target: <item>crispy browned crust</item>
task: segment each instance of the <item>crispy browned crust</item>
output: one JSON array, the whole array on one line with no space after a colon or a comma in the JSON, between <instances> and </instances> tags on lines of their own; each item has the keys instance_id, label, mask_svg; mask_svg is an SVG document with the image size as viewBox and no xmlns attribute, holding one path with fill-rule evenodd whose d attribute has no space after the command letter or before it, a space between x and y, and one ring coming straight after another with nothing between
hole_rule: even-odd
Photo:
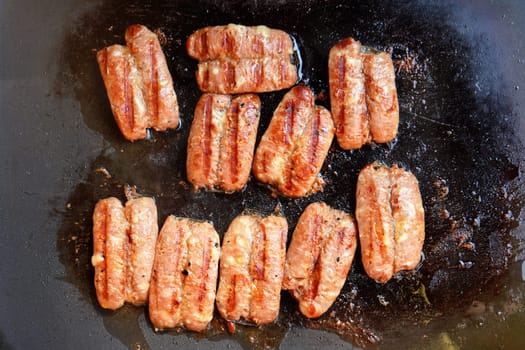
<instances>
[{"instance_id":1,"label":"crispy browned crust","mask_svg":"<svg viewBox=\"0 0 525 350\"><path fill-rule=\"evenodd\" d=\"M149 30L144 26L136 24L128 27L125 34L125 39L128 47L135 60L138 69L141 74L143 85L142 89L146 105L147 116L150 121L149 127L153 127L157 130L162 131L179 126L179 112L177 98L174 90L172 78L168 68L166 60L158 39L157 35Z\"/></svg>"},{"instance_id":2,"label":"crispy browned crust","mask_svg":"<svg viewBox=\"0 0 525 350\"><path fill-rule=\"evenodd\" d=\"M294 50L292 39L288 34L280 30L271 29L265 26L249 27L238 25L231 24L224 26L208 27L198 30L189 37L186 45L188 54L199 61L196 77L200 89L204 92L227 94L236 94L252 92L266 92L284 89L293 86L297 80L297 68L292 62L292 57Z\"/></svg>"},{"instance_id":3,"label":"crispy browned crust","mask_svg":"<svg viewBox=\"0 0 525 350\"><path fill-rule=\"evenodd\" d=\"M113 115L120 130L126 139L133 141L134 140L146 138L146 129L149 122L146 113L146 106L141 88L142 86L142 79L140 74L137 69L131 54L127 47L119 45L112 45L97 52L97 58L100 70L110 102Z\"/></svg>"},{"instance_id":4,"label":"crispy browned crust","mask_svg":"<svg viewBox=\"0 0 525 350\"><path fill-rule=\"evenodd\" d=\"M301 312L309 318L319 317L333 304L345 282L353 260L357 244L357 231L354 218L345 212L333 209L322 202L310 204L304 211L300 218L294 231L290 245L287 252L285 270L282 288L289 290L298 301Z\"/></svg>"},{"instance_id":5,"label":"crispy browned crust","mask_svg":"<svg viewBox=\"0 0 525 350\"><path fill-rule=\"evenodd\" d=\"M168 216L161 230L157 246L149 300L149 315L152 323L156 329L163 329L181 327L194 331L202 331L206 329L213 316L219 257L220 255L219 236L211 224L172 216Z\"/></svg>"},{"instance_id":6,"label":"crispy browned crust","mask_svg":"<svg viewBox=\"0 0 525 350\"><path fill-rule=\"evenodd\" d=\"M129 223L129 250L127 294L126 301L135 305L140 305L147 302L155 251L155 247L158 234L158 221L156 204L153 198L145 197L141 197L127 201L125 208L126 217Z\"/></svg>"},{"instance_id":7,"label":"crispy browned crust","mask_svg":"<svg viewBox=\"0 0 525 350\"><path fill-rule=\"evenodd\" d=\"M329 81L331 110L334 121L337 139L339 145L343 150L357 149L366 143L370 142L367 108L365 98L365 77L363 71L363 63L360 42L356 41L351 38L346 38L337 43L330 51L329 56Z\"/></svg>"},{"instance_id":8,"label":"crispy browned crust","mask_svg":"<svg viewBox=\"0 0 525 350\"><path fill-rule=\"evenodd\" d=\"M227 57L235 59L244 58L260 58L268 56L283 56L293 54L293 44L289 35L283 31L269 28L265 26L258 26L250 27L232 24L222 26L206 27L198 30L191 35L187 41L187 52L191 57L200 61L208 61Z\"/></svg>"},{"instance_id":9,"label":"crispy browned crust","mask_svg":"<svg viewBox=\"0 0 525 350\"><path fill-rule=\"evenodd\" d=\"M118 199L111 197L98 201L95 207L93 215L93 251L92 264L94 267L95 275L94 280L97 298L98 302L103 308L115 310L123 306L126 299L127 252L126 248L128 225L125 215L124 207Z\"/></svg>"},{"instance_id":10,"label":"crispy browned crust","mask_svg":"<svg viewBox=\"0 0 525 350\"><path fill-rule=\"evenodd\" d=\"M196 77L197 82L201 91L208 92L226 94L236 94L252 92L260 93L281 90L293 86L297 80L297 69L291 62L290 57L281 57L245 58L237 59L225 58L209 61L205 61L199 62Z\"/></svg>"},{"instance_id":11,"label":"crispy browned crust","mask_svg":"<svg viewBox=\"0 0 525 350\"><path fill-rule=\"evenodd\" d=\"M414 268L419 262L424 238L424 215L421 197L416 179L412 174L403 169L396 166L390 168L373 162L362 169L358 178L356 198L356 218L358 223L363 265L368 276L380 283L386 283L397 271Z\"/></svg>"},{"instance_id":12,"label":"crispy browned crust","mask_svg":"<svg viewBox=\"0 0 525 350\"><path fill-rule=\"evenodd\" d=\"M369 116L370 133L374 142L381 143L391 142L397 134L399 119L399 110L395 80L395 73L392 60L389 54L383 52L378 54L363 54L364 60L363 65L365 77L366 94L366 98Z\"/></svg>"},{"instance_id":13,"label":"crispy browned crust","mask_svg":"<svg viewBox=\"0 0 525 350\"><path fill-rule=\"evenodd\" d=\"M334 136L333 122L330 113L322 107L314 105L314 96L310 89L304 86L296 86L285 95L275 111L269 126L261 140L255 154L253 169L255 177L261 182L269 184L284 196L295 198L302 197L313 192L315 188L315 182L323 164Z\"/></svg>"},{"instance_id":14,"label":"crispy browned crust","mask_svg":"<svg viewBox=\"0 0 525 350\"><path fill-rule=\"evenodd\" d=\"M279 312L281 284L283 277L287 232L287 223L285 217L271 216L264 218L257 215L240 215L234 219L224 236L220 264L220 278L216 301L218 310L223 318L233 321L244 319L259 324L269 323L275 320Z\"/></svg>"},{"instance_id":15,"label":"crispy browned crust","mask_svg":"<svg viewBox=\"0 0 525 350\"><path fill-rule=\"evenodd\" d=\"M260 114L260 100L258 96L252 94L240 95L233 97L229 95L204 94L197 103L188 141L187 156L187 175L189 180L196 188L219 189L223 191L230 192L241 190L248 181L251 168Z\"/></svg>"},{"instance_id":16,"label":"crispy browned crust","mask_svg":"<svg viewBox=\"0 0 525 350\"><path fill-rule=\"evenodd\" d=\"M147 134L147 128L154 128L159 131L178 127L180 122L177 98L173 86L172 78L168 69L165 57L156 35L145 27L141 25L131 25L126 32L126 38L127 46L115 45L104 48L97 52L97 58L101 74L106 88L112 111L118 126L125 138L132 141L145 138Z\"/></svg>"}]
</instances>

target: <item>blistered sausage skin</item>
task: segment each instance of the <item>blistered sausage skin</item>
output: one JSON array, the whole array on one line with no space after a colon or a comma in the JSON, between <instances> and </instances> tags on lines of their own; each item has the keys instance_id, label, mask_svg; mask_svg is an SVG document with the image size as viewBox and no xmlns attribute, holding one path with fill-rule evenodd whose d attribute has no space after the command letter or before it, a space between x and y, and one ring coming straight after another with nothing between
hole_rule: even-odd
<instances>
[{"instance_id":1,"label":"blistered sausage skin","mask_svg":"<svg viewBox=\"0 0 525 350\"><path fill-rule=\"evenodd\" d=\"M159 131L163 131L172 128L177 128L179 125L179 112L177 98L174 90L172 77L169 71L165 57L156 34L147 29L145 26L136 24L128 27L125 34L126 43L135 60L138 69L141 74L143 84L142 88L146 105L146 113L149 120L149 125Z\"/></svg>"},{"instance_id":2,"label":"blistered sausage skin","mask_svg":"<svg viewBox=\"0 0 525 350\"><path fill-rule=\"evenodd\" d=\"M417 181L413 175L405 170L396 166L389 168L376 162L363 167L358 177L356 196L356 217L358 224L362 259L365 270L368 276L380 283L385 283L396 273L401 270L412 269L419 263L424 237L424 213Z\"/></svg>"},{"instance_id":3,"label":"blistered sausage skin","mask_svg":"<svg viewBox=\"0 0 525 350\"><path fill-rule=\"evenodd\" d=\"M334 121L337 140L340 147L345 150L353 149L357 149L370 141L367 108L365 98L365 78L363 70L363 63L361 49L361 43L350 38L346 38L337 43L329 52L329 82L331 110Z\"/></svg>"},{"instance_id":4,"label":"blistered sausage skin","mask_svg":"<svg viewBox=\"0 0 525 350\"><path fill-rule=\"evenodd\" d=\"M152 323L156 329L163 329L181 327L194 331L202 331L206 329L213 316L219 258L220 254L219 236L211 224L172 216L168 216L161 230L157 246L149 299L149 315Z\"/></svg>"},{"instance_id":5,"label":"blistered sausage skin","mask_svg":"<svg viewBox=\"0 0 525 350\"><path fill-rule=\"evenodd\" d=\"M147 134L145 129L149 126L149 122L146 112L146 105L142 90L142 80L141 75L136 66L130 51L127 47L119 45L112 45L97 52L97 58L101 74L105 85L111 108L117 124L121 132L125 138L132 141L145 138Z\"/></svg>"},{"instance_id":6,"label":"blistered sausage skin","mask_svg":"<svg viewBox=\"0 0 525 350\"><path fill-rule=\"evenodd\" d=\"M142 197L128 200L124 207L117 198L110 197L99 201L95 206L93 218L94 253L92 259L92 264L95 268L95 286L100 305L105 308L116 309L127 302L137 305L143 304L147 301L158 229L156 204L152 198Z\"/></svg>"},{"instance_id":7,"label":"blistered sausage skin","mask_svg":"<svg viewBox=\"0 0 525 350\"><path fill-rule=\"evenodd\" d=\"M228 192L240 190L245 186L248 181L251 168L260 114L260 100L257 95L249 94L236 96L212 94L204 94L197 103L189 137L187 153L187 175L190 182L197 188L218 189Z\"/></svg>"},{"instance_id":8,"label":"blistered sausage skin","mask_svg":"<svg viewBox=\"0 0 525 350\"><path fill-rule=\"evenodd\" d=\"M256 178L261 182L269 184L284 196L295 198L301 197L314 192L315 182L319 180L318 176L332 142L334 134L334 127L330 113L322 107L314 105L314 96L311 90L304 86L296 86L285 95L275 111L271 121L258 146L254 158L253 171Z\"/></svg>"},{"instance_id":9,"label":"blistered sausage skin","mask_svg":"<svg viewBox=\"0 0 525 350\"><path fill-rule=\"evenodd\" d=\"M158 234L158 221L156 204L153 198L145 197L135 198L126 201L125 210L126 217L129 223L129 265L128 274L127 301L135 305L139 305L143 304L147 301L155 252L155 247Z\"/></svg>"},{"instance_id":10,"label":"blistered sausage skin","mask_svg":"<svg viewBox=\"0 0 525 350\"><path fill-rule=\"evenodd\" d=\"M199 62L196 74L196 80L201 91L208 92L226 94L237 94L253 92L256 93L268 92L280 90L293 86L297 80L297 69L291 61L289 57L265 57L261 58L243 58L235 60L230 58L225 58L216 60Z\"/></svg>"},{"instance_id":11,"label":"blistered sausage skin","mask_svg":"<svg viewBox=\"0 0 525 350\"><path fill-rule=\"evenodd\" d=\"M321 316L333 304L345 282L353 260L357 244L357 232L355 220L352 216L342 211L336 210L322 202L310 204L303 212L294 231L286 257L285 271L282 288L289 290L298 301L300 310L306 317L313 318Z\"/></svg>"},{"instance_id":12,"label":"blistered sausage skin","mask_svg":"<svg viewBox=\"0 0 525 350\"><path fill-rule=\"evenodd\" d=\"M97 298L98 302L103 308L115 310L123 306L126 299L127 250L126 252L127 232L129 226L125 216L125 211L120 201L113 197L98 201L95 207L93 215L93 250L92 265L94 266L95 276L94 280Z\"/></svg>"},{"instance_id":13,"label":"blistered sausage skin","mask_svg":"<svg viewBox=\"0 0 525 350\"><path fill-rule=\"evenodd\" d=\"M187 52L191 57L200 61L205 61L228 57L233 59L246 58L261 58L267 56L280 56L293 54L293 43L290 36L284 31L269 28L265 26L258 26L250 27L232 24L222 26L206 27L198 30L191 35L187 41Z\"/></svg>"},{"instance_id":14,"label":"blistered sausage skin","mask_svg":"<svg viewBox=\"0 0 525 350\"><path fill-rule=\"evenodd\" d=\"M291 37L285 32L262 26L252 27L231 24L224 26L208 27L198 30L189 37L186 45L188 54L199 61L196 79L201 91L205 92L225 94L236 94L254 92L266 92L284 89L293 86L298 79L297 68L292 61L294 47Z\"/></svg>"},{"instance_id":15,"label":"blistered sausage skin","mask_svg":"<svg viewBox=\"0 0 525 350\"><path fill-rule=\"evenodd\" d=\"M374 142L381 143L391 142L396 136L399 122L399 110L395 80L395 73L392 60L388 53L382 52L377 54L373 53L368 53L363 55L363 65L365 77L366 95L366 100L369 116L370 133Z\"/></svg>"},{"instance_id":16,"label":"blistered sausage skin","mask_svg":"<svg viewBox=\"0 0 525 350\"><path fill-rule=\"evenodd\" d=\"M279 312L281 287L284 269L287 232L288 228L285 217L271 216L264 218L257 215L240 215L233 220L224 236L220 262L220 278L216 301L217 308L222 317L228 320L235 321L242 319L259 324L269 323L275 320Z\"/></svg>"}]
</instances>

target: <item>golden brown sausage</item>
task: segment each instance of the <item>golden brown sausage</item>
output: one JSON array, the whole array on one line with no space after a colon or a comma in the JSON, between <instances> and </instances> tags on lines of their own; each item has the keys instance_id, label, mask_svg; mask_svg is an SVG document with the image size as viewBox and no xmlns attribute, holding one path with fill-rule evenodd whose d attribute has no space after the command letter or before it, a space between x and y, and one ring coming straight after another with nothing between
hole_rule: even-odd
<instances>
[{"instance_id":1,"label":"golden brown sausage","mask_svg":"<svg viewBox=\"0 0 525 350\"><path fill-rule=\"evenodd\" d=\"M146 113L146 106L142 90L142 78L127 47L119 45L112 45L97 52L97 58L101 74L106 88L112 111L118 126L125 138L132 141L145 138L147 134L146 129L149 123Z\"/></svg>"},{"instance_id":2,"label":"golden brown sausage","mask_svg":"<svg viewBox=\"0 0 525 350\"><path fill-rule=\"evenodd\" d=\"M157 36L142 25L131 25L126 32L126 38L127 46L115 45L104 48L97 52L97 58L101 74L106 88L112 111L118 126L125 138L132 141L145 138L147 134L147 128L154 128L158 130L164 130L179 127L179 115L177 98L173 86L173 82L167 66L166 60L159 43Z\"/></svg>"},{"instance_id":3,"label":"golden brown sausage","mask_svg":"<svg viewBox=\"0 0 525 350\"><path fill-rule=\"evenodd\" d=\"M330 51L328 65L331 109L335 124L338 143L343 150L356 149L369 142L384 143L392 141L397 135L399 120L399 110L393 63L390 55L384 52L377 53L369 48L367 53L362 53L361 43L351 38L345 38L332 47Z\"/></svg>"},{"instance_id":4,"label":"golden brown sausage","mask_svg":"<svg viewBox=\"0 0 525 350\"><path fill-rule=\"evenodd\" d=\"M126 217L129 223L129 262L127 292L127 301L135 305L140 305L146 303L148 295L158 232L158 221L156 204L152 198L146 197L142 197L134 199L128 200L125 206L125 211Z\"/></svg>"},{"instance_id":5,"label":"golden brown sausage","mask_svg":"<svg viewBox=\"0 0 525 350\"><path fill-rule=\"evenodd\" d=\"M117 309L127 302L137 305L143 304L147 301L158 229L156 204L152 198L144 197L129 200L124 207L118 199L111 197L99 201L95 207L93 217L93 227L94 253L92 259L92 263L95 268L95 286L99 302L102 307L110 309Z\"/></svg>"},{"instance_id":6,"label":"golden brown sausage","mask_svg":"<svg viewBox=\"0 0 525 350\"><path fill-rule=\"evenodd\" d=\"M292 60L294 49L291 37L285 32L262 26L252 27L230 24L226 26L206 27L195 32L187 39L187 51L189 55L199 61L196 77L200 89L204 92L227 94L235 94L253 92L266 92L284 89L293 86L297 80L297 69Z\"/></svg>"},{"instance_id":7,"label":"golden brown sausage","mask_svg":"<svg viewBox=\"0 0 525 350\"><path fill-rule=\"evenodd\" d=\"M395 73L392 60L389 54L383 52L378 54L370 53L364 54L364 68L366 92L366 99L369 116L370 133L374 142L381 143L391 142L395 137L397 133L399 121L399 110L395 80Z\"/></svg>"},{"instance_id":8,"label":"golden brown sausage","mask_svg":"<svg viewBox=\"0 0 525 350\"><path fill-rule=\"evenodd\" d=\"M93 255L91 260L95 271L95 276L94 280L97 298L99 303L103 308L115 310L123 306L126 299L127 250L126 249L128 225L125 215L124 207L118 199L111 197L106 199L101 200L96 204L93 215Z\"/></svg>"},{"instance_id":9,"label":"golden brown sausage","mask_svg":"<svg viewBox=\"0 0 525 350\"><path fill-rule=\"evenodd\" d=\"M246 58L260 58L268 56L281 56L292 55L294 50L293 43L289 35L283 31L269 28L265 26L258 26L250 27L241 25L229 24L222 26L206 27L198 30L191 35L187 41L187 52L191 57L200 61L208 61L227 57L235 59Z\"/></svg>"},{"instance_id":10,"label":"golden brown sausage","mask_svg":"<svg viewBox=\"0 0 525 350\"><path fill-rule=\"evenodd\" d=\"M391 169L376 162L363 167L358 177L356 200L356 217L358 224L362 259L365 270L368 276L380 283L385 283L396 273L401 270L412 269L419 263L424 239L424 212L417 181L413 175L395 164Z\"/></svg>"},{"instance_id":11,"label":"golden brown sausage","mask_svg":"<svg viewBox=\"0 0 525 350\"><path fill-rule=\"evenodd\" d=\"M233 97L229 95L204 94L197 104L188 142L187 157L187 175L190 182L197 188L218 189L228 192L240 190L245 186L248 181L251 168L260 114L260 101L258 96L252 94L240 95Z\"/></svg>"},{"instance_id":12,"label":"golden brown sausage","mask_svg":"<svg viewBox=\"0 0 525 350\"><path fill-rule=\"evenodd\" d=\"M361 43L350 38L346 38L339 42L330 50L329 57L329 84L330 92L331 110L334 121L337 139L339 145L343 150L357 149L370 141L367 108L365 98L365 79L363 71L363 63L361 49Z\"/></svg>"},{"instance_id":13,"label":"golden brown sausage","mask_svg":"<svg viewBox=\"0 0 525 350\"><path fill-rule=\"evenodd\" d=\"M138 69L141 74L143 85L142 89L147 108L147 115L149 119L149 123L148 127L152 127L159 131L163 131L172 128L177 128L179 125L179 114L177 98L173 86L172 78L168 68L166 60L158 39L157 35L149 30L144 26L136 24L128 27L125 34L126 43L135 60Z\"/></svg>"},{"instance_id":14,"label":"golden brown sausage","mask_svg":"<svg viewBox=\"0 0 525 350\"><path fill-rule=\"evenodd\" d=\"M287 223L285 218L276 216L270 216L263 218L257 215L240 215L234 219L224 236L220 264L220 278L216 301L218 311L225 319L235 321L241 319L249 320L257 324L271 323L278 315L280 303L280 294L284 268L287 233Z\"/></svg>"},{"instance_id":15,"label":"golden brown sausage","mask_svg":"<svg viewBox=\"0 0 525 350\"><path fill-rule=\"evenodd\" d=\"M287 252L284 278L282 288L289 290L298 301L301 312L307 317L312 318L318 317L328 310L336 299L345 282L353 260L357 244L357 231L354 217L342 211L333 209L324 203L311 203L303 212L294 231L290 245Z\"/></svg>"},{"instance_id":16,"label":"golden brown sausage","mask_svg":"<svg viewBox=\"0 0 525 350\"><path fill-rule=\"evenodd\" d=\"M181 327L195 331L202 331L206 329L213 316L219 257L220 255L219 236L211 224L172 216L168 216L161 230L157 246L149 300L149 315L152 323L156 329L163 329Z\"/></svg>"},{"instance_id":17,"label":"golden brown sausage","mask_svg":"<svg viewBox=\"0 0 525 350\"><path fill-rule=\"evenodd\" d=\"M255 177L261 182L269 184L284 196L296 198L307 195L315 191L316 181L320 181L318 174L323 164L334 136L334 128L330 113L322 107L314 105L314 96L311 90L304 86L296 86L285 95L275 111L269 126L262 138L255 154L253 169Z\"/></svg>"}]
</instances>

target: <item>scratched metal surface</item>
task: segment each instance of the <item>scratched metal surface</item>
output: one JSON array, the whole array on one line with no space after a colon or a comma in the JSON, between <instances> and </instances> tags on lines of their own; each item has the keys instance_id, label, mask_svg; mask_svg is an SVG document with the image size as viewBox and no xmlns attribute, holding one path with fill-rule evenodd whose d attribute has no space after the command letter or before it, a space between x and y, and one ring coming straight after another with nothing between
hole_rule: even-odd
<instances>
[{"instance_id":1,"label":"scratched metal surface","mask_svg":"<svg viewBox=\"0 0 525 350\"><path fill-rule=\"evenodd\" d=\"M520 327L525 323L523 283L521 277L524 231L520 225L524 195L523 175L524 99L523 41L525 6L518 1L467 1L438 3L433 1L348 2L336 1L178 1L144 4L140 1L57 1L39 5L27 0L0 4L0 98L2 178L0 196L0 349L77 348L145 349L182 348L342 348L367 347L376 342L378 348L438 348L449 341L464 349L517 348L525 339ZM96 303L89 260L91 252L91 213L96 200L111 195L123 198L123 185L134 185L141 194L156 196L161 223L168 213L211 221L222 235L232 218L247 208L269 213L279 206L293 228L305 205L318 200L353 213L355 202L355 185L359 169L373 160L402 164L412 171L420 181L426 212L425 260L417 272L404 274L380 287L365 276L358 254L342 294L327 314L316 321L302 318L292 298L284 292L278 322L264 327L239 326L236 334L228 335L218 316L204 335L177 331L155 334L143 308L126 307L116 312L102 311ZM195 30L206 25L231 23L262 24L286 30L297 40L303 62L301 83L312 87L322 104L329 106L326 62L329 48L344 36L353 36L366 45L391 52L396 61L414 64L396 67L401 119L398 139L391 145L369 146L348 153L333 145L321 174L327 183L323 192L298 201L274 197L252 179L244 191L230 195L192 191L185 178L185 148L194 107L200 94L193 77L196 63L185 54L185 39ZM93 51L114 43L123 43L124 28L136 22L160 29L167 38L165 50L184 118L181 130L153 134L149 140L130 143L123 140L114 124ZM264 132L272 113L284 92L261 94L263 108L259 136Z\"/></svg>"}]
</instances>

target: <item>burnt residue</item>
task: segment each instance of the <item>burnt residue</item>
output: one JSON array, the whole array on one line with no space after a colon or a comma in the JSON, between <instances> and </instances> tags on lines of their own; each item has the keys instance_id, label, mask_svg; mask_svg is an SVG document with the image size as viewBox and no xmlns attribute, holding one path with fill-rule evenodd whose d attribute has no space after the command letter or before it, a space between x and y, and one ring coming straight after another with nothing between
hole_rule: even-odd
<instances>
[{"instance_id":1,"label":"burnt residue","mask_svg":"<svg viewBox=\"0 0 525 350\"><path fill-rule=\"evenodd\" d=\"M105 139L103 148L89 166L84 181L78 185L68 199L57 241L61 259L71 283L76 284L90 305L98 309L92 282L91 253L91 214L97 200L109 196L124 198L125 184L136 186L138 193L155 197L159 210L159 225L170 214L211 221L221 236L235 216L247 209L269 214L277 208L288 220L291 233L303 209L311 202L322 200L334 207L353 213L355 205L355 190L358 172L365 165L376 160L389 164L398 163L413 172L419 180L426 213L426 237L423 263L416 271L400 273L383 286L365 276L358 251L346 284L333 307L319 319L309 320L301 315L293 298L284 292L280 316L275 324L257 327L237 324L234 335L227 333L228 325L216 316L209 331L195 336L213 339L231 339L246 348L277 348L290 327L304 327L338 333L342 339L363 346L378 343L385 349L397 344L412 328L405 344L411 344L428 333L437 335L449 319L454 320L475 300L489 300L500 291L502 277L514 255L511 230L516 227L524 191L517 183L523 164L523 147L512 130L517 118L504 92L506 87L496 65L498 51L483 33L457 29L470 24L460 22L463 9L453 2L395 1L320 1L183 1L154 3L109 1L92 9L77 21L65 38L61 53L63 70L58 77L56 94L65 94L69 86L80 103L84 124ZM324 191L302 199L292 200L275 196L252 178L244 191L232 194L194 192L185 175L186 145L194 108L200 95L194 76L197 63L185 54L185 39L197 28L231 22L249 25L263 24L288 31L296 39L302 61L301 83L310 86L318 96L319 103L329 107L327 63L329 48L345 36L352 36L371 48L390 51L395 62L400 112L399 132L395 141L385 145L368 145L352 152L342 151L334 142L321 173L326 183ZM124 42L125 28L138 22L163 34L164 48L180 105L182 128L164 133L152 132L150 139L131 143L124 140L114 123L94 53L106 45ZM137 321L137 311L128 306L122 311L113 313L100 310L108 331L132 349L138 343L147 346ZM258 141L268 125L273 111L286 92L260 94L262 107Z\"/></svg>"}]
</instances>

